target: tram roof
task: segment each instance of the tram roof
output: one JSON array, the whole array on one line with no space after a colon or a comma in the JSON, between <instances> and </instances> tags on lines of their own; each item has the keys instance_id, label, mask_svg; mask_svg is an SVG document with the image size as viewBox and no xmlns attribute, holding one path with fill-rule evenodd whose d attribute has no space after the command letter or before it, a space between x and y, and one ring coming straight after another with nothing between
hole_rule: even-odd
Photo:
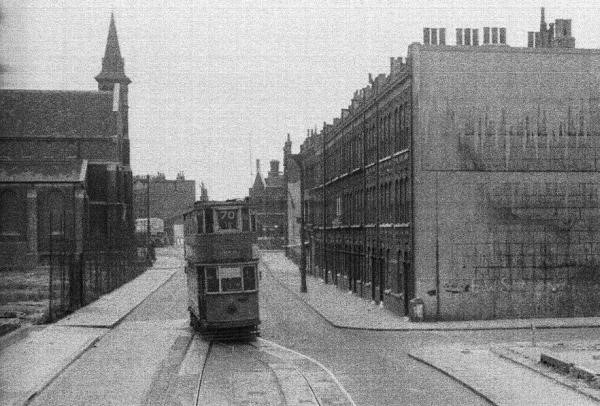
<instances>
[{"instance_id":1,"label":"tram roof","mask_svg":"<svg viewBox=\"0 0 600 406\"><path fill-rule=\"evenodd\" d=\"M215 207L230 207L237 206L235 207L244 206L248 206L249 202L247 198L245 199L232 199L219 201L215 200L207 201L196 201L194 204L194 209L206 208Z\"/></svg>"}]
</instances>

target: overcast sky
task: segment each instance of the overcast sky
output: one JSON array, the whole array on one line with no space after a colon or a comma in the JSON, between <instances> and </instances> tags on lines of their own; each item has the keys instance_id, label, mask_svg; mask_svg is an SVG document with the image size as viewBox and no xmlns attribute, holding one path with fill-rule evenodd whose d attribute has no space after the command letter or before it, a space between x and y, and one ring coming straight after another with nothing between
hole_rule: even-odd
<instances>
[{"instance_id":1,"label":"overcast sky","mask_svg":"<svg viewBox=\"0 0 600 406\"><path fill-rule=\"evenodd\" d=\"M540 7L545 5L547 23L559 18L571 19L578 48L600 48L600 2L578 1L421 1L251 1L118 1L0 0L3 16L0 29L0 54L7 69L0 83L6 88L94 90L98 87L93 77L100 72L111 11L115 13L118 36L127 74L133 81L130 87L130 115L131 163L134 174L164 172L170 179L183 170L187 178L205 182L211 198L220 199L245 196L252 183L255 159L261 159L262 172L265 176L271 159L282 160L282 148L287 133L291 134L295 153L306 134L306 129L332 121L349 102L354 90L366 86L368 73L389 73L389 56L405 56L409 43L422 41L422 27L447 27L447 44L454 44L454 29L461 27L480 28L487 26L507 27L507 43L513 46L527 46L527 31L539 30Z\"/></svg>"}]
</instances>

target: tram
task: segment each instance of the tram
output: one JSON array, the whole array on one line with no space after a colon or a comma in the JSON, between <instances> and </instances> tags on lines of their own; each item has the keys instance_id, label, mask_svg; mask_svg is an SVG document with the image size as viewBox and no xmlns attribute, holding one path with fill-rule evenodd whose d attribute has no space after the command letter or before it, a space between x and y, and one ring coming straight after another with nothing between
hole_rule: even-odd
<instances>
[{"instance_id":1,"label":"tram","mask_svg":"<svg viewBox=\"0 0 600 406\"><path fill-rule=\"evenodd\" d=\"M224 201L196 202L192 210L184 214L184 221L185 255L188 295L188 305L190 317L190 325L204 336L213 339L243 339L256 337L259 333L258 328L260 322L258 296L259 291L258 258L256 247L257 236L254 216L250 213L248 200L228 200Z\"/></svg>"}]
</instances>

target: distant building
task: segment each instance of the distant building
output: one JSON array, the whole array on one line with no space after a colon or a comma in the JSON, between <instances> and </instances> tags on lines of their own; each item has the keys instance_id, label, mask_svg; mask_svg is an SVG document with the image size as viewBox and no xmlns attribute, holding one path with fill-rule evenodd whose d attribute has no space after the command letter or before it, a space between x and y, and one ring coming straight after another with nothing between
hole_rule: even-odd
<instances>
[{"instance_id":1,"label":"distant building","mask_svg":"<svg viewBox=\"0 0 600 406\"><path fill-rule=\"evenodd\" d=\"M540 42L526 47L508 47L504 28L484 28L483 44L479 44L479 29L458 28L456 45L446 45L445 29L425 28L423 42L409 45L407 59L391 58L390 73L369 78L369 84L355 93L348 107L320 131L311 133L301 146L309 272L403 315L408 313L411 299L423 300L425 318L443 320L600 315L600 53L598 49L574 49L567 19L547 30L542 16Z\"/></svg>"},{"instance_id":2,"label":"distant building","mask_svg":"<svg viewBox=\"0 0 600 406\"><path fill-rule=\"evenodd\" d=\"M183 173L179 173L175 180L168 180L162 172L156 175L150 177L150 189L148 193L147 180L146 176L135 176L133 184L134 206L134 210L135 218L146 218L148 207L150 211L150 218L159 218L165 221L165 232L172 242L174 238L174 233L173 226L176 224L183 225L183 219L182 214L189 209L193 207L196 197L195 180L186 180ZM206 189L204 186L202 192L208 199ZM149 195L149 207L147 204Z\"/></svg>"},{"instance_id":3,"label":"distant building","mask_svg":"<svg viewBox=\"0 0 600 406\"><path fill-rule=\"evenodd\" d=\"M257 159L257 172L253 186L249 190L249 199L251 210L255 213L259 243L260 248L275 249L283 248L285 243L287 214L286 187L282 173L279 170L279 161L273 159L270 163L270 170L266 178L263 180L260 170L260 161Z\"/></svg>"},{"instance_id":4,"label":"distant building","mask_svg":"<svg viewBox=\"0 0 600 406\"><path fill-rule=\"evenodd\" d=\"M296 160L297 156L292 153L292 143L288 134L283 150L284 154L284 182L286 186L287 203L286 238L285 243L286 251L286 255L295 262L299 264L301 252L301 219L302 215L301 190L300 183L301 177L300 168Z\"/></svg>"},{"instance_id":5,"label":"distant building","mask_svg":"<svg viewBox=\"0 0 600 406\"><path fill-rule=\"evenodd\" d=\"M124 73L124 61L121 56L114 19L112 15L101 71L95 78L98 83L98 91L26 90L0 90L0 266L35 265L53 252L81 253L84 249L122 249L131 245L133 240L132 179L130 166L128 127L128 86L131 81Z\"/></svg>"}]
</instances>

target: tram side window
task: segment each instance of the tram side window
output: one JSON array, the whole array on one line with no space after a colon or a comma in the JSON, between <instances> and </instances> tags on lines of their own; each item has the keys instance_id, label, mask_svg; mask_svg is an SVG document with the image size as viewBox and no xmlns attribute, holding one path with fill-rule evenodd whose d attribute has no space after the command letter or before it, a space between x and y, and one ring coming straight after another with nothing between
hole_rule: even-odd
<instances>
[{"instance_id":1,"label":"tram side window","mask_svg":"<svg viewBox=\"0 0 600 406\"><path fill-rule=\"evenodd\" d=\"M242 284L241 271L239 267L233 268L219 268L219 275L221 282L221 292L238 291L242 290Z\"/></svg>"},{"instance_id":2,"label":"tram side window","mask_svg":"<svg viewBox=\"0 0 600 406\"><path fill-rule=\"evenodd\" d=\"M244 290L255 290L256 288L256 284L254 267L252 266L244 266L243 270L243 274Z\"/></svg>"},{"instance_id":3,"label":"tram side window","mask_svg":"<svg viewBox=\"0 0 600 406\"><path fill-rule=\"evenodd\" d=\"M209 292L218 292L219 290L219 281L217 277L217 269L214 267L207 267L206 270L206 291Z\"/></svg>"},{"instance_id":4,"label":"tram side window","mask_svg":"<svg viewBox=\"0 0 600 406\"><path fill-rule=\"evenodd\" d=\"M204 209L205 217L205 232L208 233L213 233L213 210L211 209L206 209L205 211Z\"/></svg>"}]
</instances>

